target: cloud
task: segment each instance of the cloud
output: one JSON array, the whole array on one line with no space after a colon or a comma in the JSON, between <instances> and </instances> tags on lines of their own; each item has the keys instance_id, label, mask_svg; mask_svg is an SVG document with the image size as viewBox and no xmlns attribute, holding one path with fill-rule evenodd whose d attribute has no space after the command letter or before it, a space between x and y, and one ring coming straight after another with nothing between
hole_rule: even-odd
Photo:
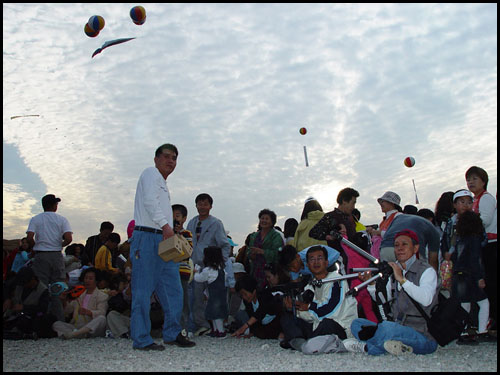
<instances>
[{"instance_id":1,"label":"cloud","mask_svg":"<svg viewBox=\"0 0 500 375\"><path fill-rule=\"evenodd\" d=\"M68 218L79 241L97 232L101 221L111 220L124 239L127 224L132 217L136 182L143 169L153 164L154 149L166 142L177 144L180 152L177 170L167 179L173 201L187 206L190 218L196 215L194 197L204 191L214 196L213 215L220 217L237 242L242 244L248 232L255 230L259 210L273 208L280 218L299 217L305 197L315 195L326 211L335 208L338 190L349 185L360 192L358 206L369 223L380 222L380 209L375 200L387 190L396 190L407 204L415 200L411 179L415 179L421 207L433 208L442 191L464 187L463 173L472 164L480 165L490 173L490 189L496 189L496 132L497 114L496 5L488 4L356 4L151 4L146 7L148 21L141 27L131 23L128 4L4 4L4 69L4 142L14 144L27 167L37 175L49 191L63 198L59 212ZM82 31L85 23L92 14L102 14L107 24L97 38L87 38ZM91 60L91 53L109 39L137 36L136 40L108 48ZM42 118L9 120L11 115L38 112ZM18 184L19 197L39 201L38 197ZM402 160L411 154L418 162L413 169L405 169ZM310 167L304 167L303 145L307 145ZM10 224L7 229L4 221L4 236L13 236ZM309 130L305 137L297 132L303 125Z\"/></svg>"}]
</instances>

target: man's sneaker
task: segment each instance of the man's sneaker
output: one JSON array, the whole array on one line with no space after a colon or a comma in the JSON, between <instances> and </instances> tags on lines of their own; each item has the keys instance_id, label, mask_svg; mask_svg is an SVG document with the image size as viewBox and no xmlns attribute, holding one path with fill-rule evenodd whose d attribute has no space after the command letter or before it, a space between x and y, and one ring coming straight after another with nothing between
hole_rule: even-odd
<instances>
[{"instance_id":1,"label":"man's sneaker","mask_svg":"<svg viewBox=\"0 0 500 375\"><path fill-rule=\"evenodd\" d=\"M348 352L359 353L363 353L367 354L366 350L366 344L354 338L350 338L342 341L343 344Z\"/></svg>"},{"instance_id":2,"label":"man's sneaker","mask_svg":"<svg viewBox=\"0 0 500 375\"><path fill-rule=\"evenodd\" d=\"M192 347L196 345L195 343L189 340L188 339L186 336L182 335L182 333L179 333L177 336L176 340L169 342L165 342L165 344L171 345L175 345L181 347Z\"/></svg>"},{"instance_id":3,"label":"man's sneaker","mask_svg":"<svg viewBox=\"0 0 500 375\"><path fill-rule=\"evenodd\" d=\"M463 335L459 337L456 343L458 344L456 345L477 345L479 344L477 340L476 339L477 336L475 335Z\"/></svg>"},{"instance_id":4,"label":"man's sneaker","mask_svg":"<svg viewBox=\"0 0 500 375\"><path fill-rule=\"evenodd\" d=\"M476 340L479 344L480 343L497 342L497 337L495 337L489 334L488 330L487 332L481 333L476 336Z\"/></svg>"},{"instance_id":5,"label":"man's sneaker","mask_svg":"<svg viewBox=\"0 0 500 375\"><path fill-rule=\"evenodd\" d=\"M384 343L384 349L391 354L396 355L396 356L411 353L413 353L413 348L410 346L404 344L403 342L394 340L389 340L385 342Z\"/></svg>"},{"instance_id":6,"label":"man's sneaker","mask_svg":"<svg viewBox=\"0 0 500 375\"><path fill-rule=\"evenodd\" d=\"M194 332L194 336L201 336L207 332L210 331L210 328L205 327L201 327L199 328Z\"/></svg>"},{"instance_id":7,"label":"man's sneaker","mask_svg":"<svg viewBox=\"0 0 500 375\"><path fill-rule=\"evenodd\" d=\"M223 339L227 338L227 336L226 332L220 332L216 331L216 333L215 337L219 339Z\"/></svg>"},{"instance_id":8,"label":"man's sneaker","mask_svg":"<svg viewBox=\"0 0 500 375\"><path fill-rule=\"evenodd\" d=\"M166 348L162 345L159 345L155 343L153 343L145 347L139 348L133 348L135 349L145 351L162 351Z\"/></svg>"}]
</instances>

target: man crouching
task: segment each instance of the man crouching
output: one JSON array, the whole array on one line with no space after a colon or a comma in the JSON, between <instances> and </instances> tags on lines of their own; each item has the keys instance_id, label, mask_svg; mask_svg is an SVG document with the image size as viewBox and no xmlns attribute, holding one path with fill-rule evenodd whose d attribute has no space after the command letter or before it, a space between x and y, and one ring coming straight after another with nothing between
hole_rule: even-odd
<instances>
[{"instance_id":1,"label":"man crouching","mask_svg":"<svg viewBox=\"0 0 500 375\"><path fill-rule=\"evenodd\" d=\"M292 301L291 297L284 297L284 304L287 310L292 310L292 302L295 306L296 316L289 312L284 313L281 318L281 325L286 339L280 345L284 348L293 348L308 354L320 352L345 351L341 341L347 338L351 322L357 317L357 306L355 298L346 295L349 288L346 280L338 282L325 282L316 287L310 284L306 285L303 296L308 296L301 301ZM306 259L308 267L316 280L324 280L341 275L336 271L328 272L328 254L324 246L312 246L307 252ZM322 336L322 339L310 341L310 339Z\"/></svg>"},{"instance_id":2,"label":"man crouching","mask_svg":"<svg viewBox=\"0 0 500 375\"><path fill-rule=\"evenodd\" d=\"M406 353L425 354L433 353L437 348L437 343L428 331L426 322L410 299L410 297L420 304L427 315L438 302L437 287L437 273L427 262L416 258L419 247L417 234L409 229L405 229L395 235L394 247L396 263L388 262L394 273L389 279L387 285L387 295L391 301L391 309L392 321L384 321L378 324L365 319L356 319L352 322L351 330L356 339L350 339L344 340L344 344L348 351L375 355L379 355L388 352L394 355L398 355ZM371 285L367 288L374 300L375 287ZM368 273L360 278L365 281L372 276Z\"/></svg>"}]
</instances>

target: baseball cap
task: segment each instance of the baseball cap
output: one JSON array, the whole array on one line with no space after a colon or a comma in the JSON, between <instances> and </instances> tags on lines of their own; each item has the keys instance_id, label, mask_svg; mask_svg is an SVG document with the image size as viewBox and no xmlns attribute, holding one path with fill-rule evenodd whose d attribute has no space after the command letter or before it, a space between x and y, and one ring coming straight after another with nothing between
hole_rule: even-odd
<instances>
[{"instance_id":1,"label":"baseball cap","mask_svg":"<svg viewBox=\"0 0 500 375\"><path fill-rule=\"evenodd\" d=\"M410 237L414 242L415 244L419 244L419 239L417 234L413 231L409 229L404 229L396 234L394 238L395 241L396 239L396 238L403 235L406 236Z\"/></svg>"},{"instance_id":2,"label":"baseball cap","mask_svg":"<svg viewBox=\"0 0 500 375\"><path fill-rule=\"evenodd\" d=\"M470 191L465 189L461 189L456 192L453 197L453 201L454 203L456 199L460 197L468 196L469 197L473 200L473 195Z\"/></svg>"},{"instance_id":3,"label":"baseball cap","mask_svg":"<svg viewBox=\"0 0 500 375\"><path fill-rule=\"evenodd\" d=\"M56 198L55 195L51 194L46 194L42 199L42 205L43 207L48 206L61 201L61 199L60 198Z\"/></svg>"},{"instance_id":4,"label":"baseball cap","mask_svg":"<svg viewBox=\"0 0 500 375\"><path fill-rule=\"evenodd\" d=\"M246 273L245 269L243 264L238 262L236 262L232 265L233 267L233 273Z\"/></svg>"}]
</instances>

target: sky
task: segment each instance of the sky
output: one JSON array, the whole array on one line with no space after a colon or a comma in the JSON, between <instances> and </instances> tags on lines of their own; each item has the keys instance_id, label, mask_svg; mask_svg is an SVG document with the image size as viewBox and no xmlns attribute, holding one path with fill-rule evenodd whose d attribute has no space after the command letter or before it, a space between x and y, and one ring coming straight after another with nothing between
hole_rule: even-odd
<instances>
[{"instance_id":1,"label":"sky","mask_svg":"<svg viewBox=\"0 0 500 375\"><path fill-rule=\"evenodd\" d=\"M124 241L128 222L132 219L137 180L144 169L154 165L154 150L163 143L174 143L180 150L176 169L167 179L172 202L187 206L188 220L197 215L194 198L200 193L208 193L215 199L211 213L220 220L235 242L242 246L247 235L257 229L259 212L266 207L276 212L281 228L289 217L299 220L306 197L315 196L327 213L337 207L336 198L341 188L352 187L360 193L357 204L363 224L379 224L383 216L376 199L389 190L400 194L402 203L432 209L443 192L466 188L465 171L475 164L489 173L488 190L495 196L497 183L497 4L101 4L41 4L3 3L3 239L23 238L31 217L43 211L40 198L51 193L62 199L57 212L70 220L74 242L85 243L86 238L99 232L100 222L111 221ZM84 26L92 15L102 15L106 25L96 38L84 35ZM142 27L134 24L128 14L134 5L143 5L148 17ZM136 36L134 40L108 48L91 59L91 54L107 40ZM415 166L407 169L402 161L408 156L415 157ZM307 149L309 167L305 167L304 145ZM304 136L298 132L301 127L308 129Z\"/></svg>"}]
</instances>

